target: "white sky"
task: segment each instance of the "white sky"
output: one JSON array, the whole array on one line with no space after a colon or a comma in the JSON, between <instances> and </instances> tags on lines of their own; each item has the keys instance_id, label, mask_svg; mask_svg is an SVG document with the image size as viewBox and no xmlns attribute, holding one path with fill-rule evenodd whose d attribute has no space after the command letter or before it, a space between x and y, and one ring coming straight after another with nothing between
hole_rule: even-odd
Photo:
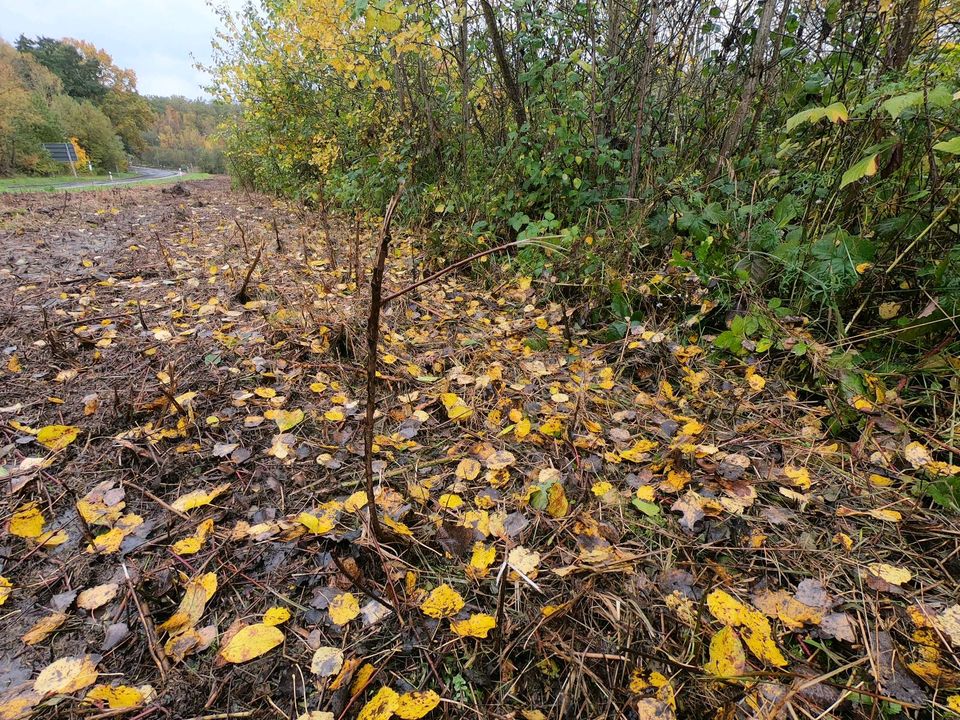
<instances>
[{"instance_id":1,"label":"white sky","mask_svg":"<svg viewBox=\"0 0 960 720\"><path fill-rule=\"evenodd\" d=\"M21 33L29 37L44 36L53 38L72 37L89 41L108 52L118 66L133 69L137 75L139 93L146 95L181 95L191 98L206 96L201 87L207 82L206 75L192 66L196 60L206 64L210 57L210 43L218 24L218 18L205 0L0 0L0 37L13 45ZM242 6L244 0L215 0L235 10Z\"/></svg>"}]
</instances>

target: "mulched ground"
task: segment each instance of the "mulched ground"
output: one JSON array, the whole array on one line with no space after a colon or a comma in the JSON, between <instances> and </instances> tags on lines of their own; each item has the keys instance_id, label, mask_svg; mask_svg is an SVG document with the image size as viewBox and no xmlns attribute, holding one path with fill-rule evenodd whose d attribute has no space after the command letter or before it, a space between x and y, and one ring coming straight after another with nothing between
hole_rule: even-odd
<instances>
[{"instance_id":1,"label":"mulched ground","mask_svg":"<svg viewBox=\"0 0 960 720\"><path fill-rule=\"evenodd\" d=\"M390 695L431 689L441 700L429 717L828 718L943 717L960 707L960 558L960 522L913 492L918 482L951 473L949 444L926 437L896 408L866 408L858 437L832 437L823 398L798 392L761 365L713 362L670 317L612 344L569 323L561 306L545 301L549 278L498 277L484 284L451 274L388 305L384 315L375 463L379 515L392 530L385 544L371 538L363 493L364 334L369 291L351 262L355 227L333 223L338 269L333 269L319 218L266 197L233 192L224 181L203 181L170 188L132 188L90 193L0 197L0 451L1 575L11 586L0 613L0 717L263 718L415 717ZM86 680L59 693L35 686L40 671L63 658L86 659L97 668L96 685L137 688L128 706ZM245 663L228 662L219 652L271 608L284 642ZM400 289L426 272L420 240L399 233L388 263L388 289ZM653 292L695 309L707 295L689 276L667 273L648 279ZM342 667L311 672L318 647L342 651ZM360 266L369 267L370 228L362 229ZM473 618L494 628L474 631L456 622ZM204 598L172 623L188 597ZM102 586L103 601L81 593ZM797 340L817 344L797 325Z\"/></svg>"}]
</instances>

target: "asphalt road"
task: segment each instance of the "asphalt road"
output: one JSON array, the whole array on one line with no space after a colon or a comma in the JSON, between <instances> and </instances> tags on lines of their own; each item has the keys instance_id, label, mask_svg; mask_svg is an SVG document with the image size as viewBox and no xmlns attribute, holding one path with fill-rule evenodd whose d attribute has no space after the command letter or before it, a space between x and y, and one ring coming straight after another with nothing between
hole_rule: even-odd
<instances>
[{"instance_id":1,"label":"asphalt road","mask_svg":"<svg viewBox=\"0 0 960 720\"><path fill-rule=\"evenodd\" d=\"M58 189L70 189L86 187L105 186L113 186L169 177L176 176L179 172L172 170L135 166L130 166L130 170L137 173L136 176L117 180L94 180L72 182L53 186Z\"/></svg>"}]
</instances>

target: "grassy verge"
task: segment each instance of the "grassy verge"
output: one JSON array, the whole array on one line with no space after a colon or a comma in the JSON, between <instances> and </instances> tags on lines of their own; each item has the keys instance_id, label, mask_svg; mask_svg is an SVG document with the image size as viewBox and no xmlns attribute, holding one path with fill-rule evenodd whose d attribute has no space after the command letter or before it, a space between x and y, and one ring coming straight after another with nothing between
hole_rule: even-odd
<instances>
[{"instance_id":1,"label":"grassy verge","mask_svg":"<svg viewBox=\"0 0 960 720\"><path fill-rule=\"evenodd\" d=\"M110 189L116 187L133 187L145 185L161 184L182 181L209 179L216 176L205 173L189 173L181 176L173 176L161 178L148 178L138 181L124 183L117 185L89 185L77 187L68 187L76 182L97 182L110 180L109 176L94 176L64 179L60 178L18 178L0 179L0 193L36 192L85 191ZM113 176L115 181L135 177L136 173L125 173Z\"/></svg>"},{"instance_id":2,"label":"grassy verge","mask_svg":"<svg viewBox=\"0 0 960 720\"><path fill-rule=\"evenodd\" d=\"M109 175L81 175L76 178L72 175L44 176L40 177L24 176L0 179L0 192L17 192L44 189L77 182L86 182L107 181L111 179ZM134 177L137 173L129 172L115 173L112 178L117 180Z\"/></svg>"}]
</instances>

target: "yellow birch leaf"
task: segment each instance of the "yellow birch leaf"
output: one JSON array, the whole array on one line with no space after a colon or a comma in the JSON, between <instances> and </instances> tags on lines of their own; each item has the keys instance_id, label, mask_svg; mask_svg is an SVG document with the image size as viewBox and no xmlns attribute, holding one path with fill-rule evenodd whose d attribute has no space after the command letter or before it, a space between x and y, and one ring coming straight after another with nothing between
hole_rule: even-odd
<instances>
[{"instance_id":1,"label":"yellow birch leaf","mask_svg":"<svg viewBox=\"0 0 960 720\"><path fill-rule=\"evenodd\" d=\"M462 637L486 638L489 631L496 626L496 620L493 616L486 614L481 613L477 614L473 614L467 619L456 621L451 621L451 630L458 635Z\"/></svg>"},{"instance_id":2,"label":"yellow birch leaf","mask_svg":"<svg viewBox=\"0 0 960 720\"><path fill-rule=\"evenodd\" d=\"M384 686L365 704L357 717L357 720L388 720L392 717L399 702L399 697L397 693L388 686Z\"/></svg>"},{"instance_id":3,"label":"yellow birch leaf","mask_svg":"<svg viewBox=\"0 0 960 720\"><path fill-rule=\"evenodd\" d=\"M282 643L284 639L284 633L276 627L262 623L256 623L243 628L233 636L221 650L219 654L226 662L237 664L242 663L261 656Z\"/></svg>"},{"instance_id":4,"label":"yellow birch leaf","mask_svg":"<svg viewBox=\"0 0 960 720\"><path fill-rule=\"evenodd\" d=\"M726 678L738 676L743 674L746 668L746 655L740 639L735 630L728 625L724 627L714 635L710 642L708 662L704 666L706 671L713 676Z\"/></svg>"},{"instance_id":5,"label":"yellow birch leaf","mask_svg":"<svg viewBox=\"0 0 960 720\"><path fill-rule=\"evenodd\" d=\"M478 477L482 469L481 465L477 460L470 458L465 458L459 462L455 472L456 477L468 481L472 481Z\"/></svg>"},{"instance_id":6,"label":"yellow birch leaf","mask_svg":"<svg viewBox=\"0 0 960 720\"><path fill-rule=\"evenodd\" d=\"M81 608L92 611L108 603L116 597L118 590L118 584L114 583L108 583L92 587L80 592L76 599L76 605Z\"/></svg>"},{"instance_id":7,"label":"yellow birch leaf","mask_svg":"<svg viewBox=\"0 0 960 720\"><path fill-rule=\"evenodd\" d=\"M330 532L335 526L335 520L332 514L325 513L319 516L306 512L301 512L296 519L299 523L305 526L309 532L319 535L322 535Z\"/></svg>"},{"instance_id":8,"label":"yellow birch leaf","mask_svg":"<svg viewBox=\"0 0 960 720\"><path fill-rule=\"evenodd\" d=\"M331 619L336 625L341 626L348 623L359 615L360 611L358 600L352 593L344 592L334 598L329 604L328 611Z\"/></svg>"},{"instance_id":9,"label":"yellow birch leaf","mask_svg":"<svg viewBox=\"0 0 960 720\"><path fill-rule=\"evenodd\" d=\"M85 701L96 701L105 702L110 709L126 709L138 707L144 703L145 699L143 692L138 688L124 685L112 686L100 684L92 688L85 697Z\"/></svg>"},{"instance_id":10,"label":"yellow birch leaf","mask_svg":"<svg viewBox=\"0 0 960 720\"><path fill-rule=\"evenodd\" d=\"M30 502L23 505L15 512L10 521L9 526L9 530L10 534L20 537L27 538L36 538L41 536L45 522L45 518L43 514L39 509L36 502Z\"/></svg>"},{"instance_id":11,"label":"yellow birch leaf","mask_svg":"<svg viewBox=\"0 0 960 720\"><path fill-rule=\"evenodd\" d=\"M455 616L464 606L464 601L461 595L447 584L441 584L432 590L420 607L423 613L430 617L437 619Z\"/></svg>"},{"instance_id":12,"label":"yellow birch leaf","mask_svg":"<svg viewBox=\"0 0 960 720\"><path fill-rule=\"evenodd\" d=\"M364 690L376 672L376 667L372 664L368 662L363 664L355 673L352 681L350 685L350 695L355 696ZM338 677L331 685L331 689L336 689L339 687L338 680L343 677L348 668L346 666ZM351 665L359 660L352 660L347 663ZM350 679L347 675L346 679Z\"/></svg>"},{"instance_id":13,"label":"yellow birch leaf","mask_svg":"<svg viewBox=\"0 0 960 720\"><path fill-rule=\"evenodd\" d=\"M213 519L207 519L198 525L194 535L176 542L172 546L172 551L180 555L191 555L197 553L202 547L206 539L213 529Z\"/></svg>"},{"instance_id":14,"label":"yellow birch leaf","mask_svg":"<svg viewBox=\"0 0 960 720\"><path fill-rule=\"evenodd\" d=\"M558 481L550 486L547 495L547 501L546 512L552 517L557 518L561 518L565 516L569 510L569 502L566 497L564 487Z\"/></svg>"},{"instance_id":15,"label":"yellow birch leaf","mask_svg":"<svg viewBox=\"0 0 960 720\"><path fill-rule=\"evenodd\" d=\"M116 527L107 532L99 535L94 538L94 544L88 544L86 549L88 553L112 554L118 551L126 534L123 529Z\"/></svg>"},{"instance_id":16,"label":"yellow birch leaf","mask_svg":"<svg viewBox=\"0 0 960 720\"><path fill-rule=\"evenodd\" d=\"M24 643L28 645L34 645L44 640L51 634L64 624L68 617L66 613L56 612L45 616L36 622L21 638Z\"/></svg>"},{"instance_id":17,"label":"yellow birch leaf","mask_svg":"<svg viewBox=\"0 0 960 720\"><path fill-rule=\"evenodd\" d=\"M275 626L283 624L290 619L291 615L290 611L287 608L276 606L267 610L263 617L263 624L270 626Z\"/></svg>"},{"instance_id":18,"label":"yellow birch leaf","mask_svg":"<svg viewBox=\"0 0 960 720\"><path fill-rule=\"evenodd\" d=\"M740 628L743 641L754 655L759 659L779 667L787 666L788 662L774 642L769 621L761 612L750 608L719 588L708 595L707 600L708 608L715 618L726 625Z\"/></svg>"},{"instance_id":19,"label":"yellow birch leaf","mask_svg":"<svg viewBox=\"0 0 960 720\"><path fill-rule=\"evenodd\" d=\"M81 657L68 657L62 658L52 663L42 670L34 682L33 687L34 691L44 696L64 694L69 694L85 688L94 683L99 675L90 655Z\"/></svg>"},{"instance_id":20,"label":"yellow birch leaf","mask_svg":"<svg viewBox=\"0 0 960 720\"><path fill-rule=\"evenodd\" d=\"M445 493L440 496L439 501L438 500L441 509L449 510L453 510L458 508L464 504L463 500L459 495L451 493Z\"/></svg>"},{"instance_id":21,"label":"yellow birch leaf","mask_svg":"<svg viewBox=\"0 0 960 720\"><path fill-rule=\"evenodd\" d=\"M912 572L907 569L883 563L874 563L867 566L870 573L893 585L899 586L906 582L910 581L913 577Z\"/></svg>"},{"instance_id":22,"label":"yellow birch leaf","mask_svg":"<svg viewBox=\"0 0 960 720\"><path fill-rule=\"evenodd\" d=\"M254 394L261 398L268 399L276 397L277 393L275 389L261 386L254 389Z\"/></svg>"},{"instance_id":23,"label":"yellow birch leaf","mask_svg":"<svg viewBox=\"0 0 960 720\"><path fill-rule=\"evenodd\" d=\"M13 586L10 580L4 577L0 576L0 606L2 606L11 595Z\"/></svg>"},{"instance_id":24,"label":"yellow birch leaf","mask_svg":"<svg viewBox=\"0 0 960 720\"><path fill-rule=\"evenodd\" d=\"M311 662L311 673L320 677L331 677L338 674L341 670L344 664L344 656L343 651L338 648L327 646L316 649Z\"/></svg>"},{"instance_id":25,"label":"yellow birch leaf","mask_svg":"<svg viewBox=\"0 0 960 720\"><path fill-rule=\"evenodd\" d=\"M489 569L496 557L496 550L494 545L488 546L479 541L474 543L471 559L466 569L466 574L473 579L479 579L485 577L489 574Z\"/></svg>"},{"instance_id":26,"label":"yellow birch leaf","mask_svg":"<svg viewBox=\"0 0 960 720\"><path fill-rule=\"evenodd\" d=\"M419 720L439 705L441 698L437 693L431 690L410 692L399 696L394 714L403 720Z\"/></svg>"},{"instance_id":27,"label":"yellow birch leaf","mask_svg":"<svg viewBox=\"0 0 960 720\"><path fill-rule=\"evenodd\" d=\"M303 409L296 409L294 410L270 410L263 414L268 419L274 421L281 433L286 432L301 423L305 417Z\"/></svg>"},{"instance_id":28,"label":"yellow birch leaf","mask_svg":"<svg viewBox=\"0 0 960 720\"><path fill-rule=\"evenodd\" d=\"M458 396L452 393L444 393L440 395L440 399L446 410L449 419L455 422L461 422L470 418L473 413L473 409L466 405L464 401Z\"/></svg>"},{"instance_id":29,"label":"yellow birch leaf","mask_svg":"<svg viewBox=\"0 0 960 720\"><path fill-rule=\"evenodd\" d=\"M536 578L541 557L539 553L527 549L522 546L519 546L512 549L508 555L507 562L515 572L510 573L510 578L514 580L518 579L517 573L521 573L531 580Z\"/></svg>"},{"instance_id":30,"label":"yellow birch leaf","mask_svg":"<svg viewBox=\"0 0 960 720\"><path fill-rule=\"evenodd\" d=\"M74 426L60 425L50 425L39 429L36 436L38 442L39 442L50 450L57 451L66 447L76 439L79 433L80 429Z\"/></svg>"},{"instance_id":31,"label":"yellow birch leaf","mask_svg":"<svg viewBox=\"0 0 960 720\"><path fill-rule=\"evenodd\" d=\"M201 490L193 491L182 496L173 502L171 506L176 510L183 512L199 507L207 505L230 488L230 483L224 483L207 491Z\"/></svg>"}]
</instances>

